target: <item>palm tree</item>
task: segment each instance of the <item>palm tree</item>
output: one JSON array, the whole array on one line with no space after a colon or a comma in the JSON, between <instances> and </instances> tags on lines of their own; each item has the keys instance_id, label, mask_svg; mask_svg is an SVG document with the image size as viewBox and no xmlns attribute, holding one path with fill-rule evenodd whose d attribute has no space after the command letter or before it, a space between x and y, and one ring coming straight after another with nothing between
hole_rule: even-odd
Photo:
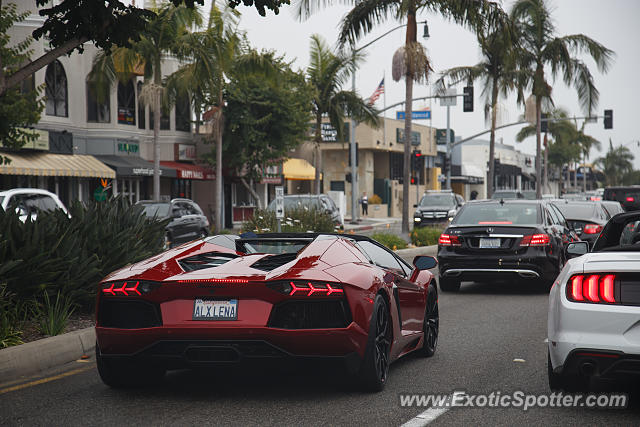
<instances>
[{"instance_id":1,"label":"palm tree","mask_svg":"<svg viewBox=\"0 0 640 427\"><path fill-rule=\"evenodd\" d=\"M424 47L417 40L417 15L422 12L434 12L457 23L480 28L495 11L499 10L499 5L485 0L351 0L346 2L355 5L343 20L339 40L342 47L348 42L353 46L356 40L370 32L376 23L382 23L390 17L400 20L406 20L406 31L405 44L393 56L393 77L397 82L400 78L405 77L405 118L404 135L411 135L413 83L425 81L431 69ZM410 170L405 166L403 181L403 209L402 232L409 233L409 202ZM300 0L297 11L299 17L306 18L319 6L328 6L333 4L334 0ZM411 145L407 142L404 146L404 164L409 166Z\"/></svg>"},{"instance_id":2,"label":"palm tree","mask_svg":"<svg viewBox=\"0 0 640 427\"><path fill-rule=\"evenodd\" d=\"M148 24L138 41L134 42L130 48L120 47L114 47L108 52L102 51L97 54L87 80L95 85L98 97L104 99L115 81L119 80L125 82L129 80L136 74L138 69L142 68L145 82L141 96L144 103L150 105L154 115L153 160L154 164L153 187L153 197L155 201L160 200L159 135L161 116L161 103L164 93L164 88L162 80L162 62L166 54L173 51L177 39L186 33L192 25L201 25L202 21L199 11L195 8L189 8L183 5L176 7L169 3L161 6L156 12L157 16Z\"/></svg>"},{"instance_id":3,"label":"palm tree","mask_svg":"<svg viewBox=\"0 0 640 427\"><path fill-rule=\"evenodd\" d=\"M556 119L548 121L548 132L552 137L556 144L576 144L577 130L574 123L569 120L568 113L562 109L555 109L547 115L551 119ZM547 191L549 190L548 178L549 166L549 155L551 144L547 139L547 133L545 133L545 143L544 141L545 150L544 154L545 158L545 168L543 176L541 178L543 182L541 186ZM522 128L516 136L516 141L521 142L527 138L536 135L537 129L536 125L529 125ZM573 148L568 151L575 152ZM563 179L561 171L561 181ZM576 158L571 157L572 161ZM561 188L564 184L562 181Z\"/></svg>"},{"instance_id":4,"label":"palm tree","mask_svg":"<svg viewBox=\"0 0 640 427\"><path fill-rule=\"evenodd\" d=\"M359 121L365 122L374 126L379 126L379 119L374 108L367 104L362 98L352 91L346 91L341 88L347 83L348 78L355 69L357 62L361 60L363 56L333 52L319 35L312 35L310 50L310 64L307 70L308 80L314 90L312 114L315 118L315 142L314 153L315 175L315 193L320 194L320 181L321 157L320 146L322 139L321 128L323 117L328 117L332 127L336 130L339 140L343 140L345 116L347 114Z\"/></svg>"},{"instance_id":5,"label":"palm tree","mask_svg":"<svg viewBox=\"0 0 640 427\"><path fill-rule=\"evenodd\" d=\"M589 54L601 72L607 72L614 53L601 44L583 34L578 34L559 37L555 35L555 27L545 0L517 0L511 12L511 17L516 26L519 44L518 57L519 67L528 72L528 78L522 82L520 91L529 86L535 99L536 125L536 175L541 177L541 113L543 99L551 103L552 87L548 81L549 74L554 80L558 73L562 73L565 83L574 87L577 91L582 108L589 116L597 106L599 93L594 84L592 75L587 65L573 55L584 52ZM541 186L536 186L537 197L541 197Z\"/></svg>"},{"instance_id":6,"label":"palm tree","mask_svg":"<svg viewBox=\"0 0 640 427\"><path fill-rule=\"evenodd\" d=\"M634 156L627 146L623 146L613 147L611 139L609 141L609 149L603 158L602 156L596 160L596 164L602 166L607 186L619 185L622 182L623 176L633 171L633 163Z\"/></svg>"},{"instance_id":7,"label":"palm tree","mask_svg":"<svg viewBox=\"0 0 640 427\"><path fill-rule=\"evenodd\" d=\"M520 74L516 69L512 54L513 46L511 22L506 15L502 15L492 27L486 26L476 34L483 57L482 61L473 66L455 67L444 71L436 83L442 92L445 86L444 78L449 78L452 85L465 81L470 85L477 80L481 80L483 85L482 94L486 98L485 109L485 119L490 118L491 127L489 157L489 170L487 180L487 198L491 198L494 189L495 130L499 95L507 96L509 92L515 88Z\"/></svg>"}]
</instances>

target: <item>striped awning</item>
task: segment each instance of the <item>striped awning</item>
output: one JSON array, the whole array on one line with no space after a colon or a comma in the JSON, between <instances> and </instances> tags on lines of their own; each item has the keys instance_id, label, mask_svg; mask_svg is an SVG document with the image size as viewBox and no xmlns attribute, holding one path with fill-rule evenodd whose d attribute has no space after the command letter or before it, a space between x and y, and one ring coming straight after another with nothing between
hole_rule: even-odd
<instances>
[{"instance_id":1,"label":"striped awning","mask_svg":"<svg viewBox=\"0 0 640 427\"><path fill-rule=\"evenodd\" d=\"M13 175L54 176L89 177L106 178L115 178L115 171L110 168L91 155L70 155L47 153L42 152L26 153L2 153L2 156L9 158L12 162L0 165L0 174Z\"/></svg>"}]
</instances>

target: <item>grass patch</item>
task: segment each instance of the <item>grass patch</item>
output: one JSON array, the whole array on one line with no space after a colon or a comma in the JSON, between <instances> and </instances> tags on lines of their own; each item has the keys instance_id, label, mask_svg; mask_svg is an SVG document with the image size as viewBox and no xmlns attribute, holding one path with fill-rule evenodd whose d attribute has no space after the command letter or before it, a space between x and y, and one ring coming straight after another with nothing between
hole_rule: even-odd
<instances>
[{"instance_id":1,"label":"grass patch","mask_svg":"<svg viewBox=\"0 0 640 427\"><path fill-rule=\"evenodd\" d=\"M386 233L375 233L371 235L371 238L377 241L387 247L393 250L402 249L407 248L407 243L401 238L394 234Z\"/></svg>"},{"instance_id":2,"label":"grass patch","mask_svg":"<svg viewBox=\"0 0 640 427\"><path fill-rule=\"evenodd\" d=\"M410 234L411 242L416 246L428 246L437 244L439 237L443 230L442 228L436 227L418 227L413 230Z\"/></svg>"}]
</instances>

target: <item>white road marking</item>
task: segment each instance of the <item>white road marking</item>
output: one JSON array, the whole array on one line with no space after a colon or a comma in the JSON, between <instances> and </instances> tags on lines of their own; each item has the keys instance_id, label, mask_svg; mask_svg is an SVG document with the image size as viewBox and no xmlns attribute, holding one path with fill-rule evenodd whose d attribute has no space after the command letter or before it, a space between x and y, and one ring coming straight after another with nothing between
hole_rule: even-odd
<instances>
[{"instance_id":1,"label":"white road marking","mask_svg":"<svg viewBox=\"0 0 640 427\"><path fill-rule=\"evenodd\" d=\"M423 412L412 419L403 424L401 427L423 427L429 424L440 416L447 412L450 408L434 408L432 407Z\"/></svg>"},{"instance_id":2,"label":"white road marking","mask_svg":"<svg viewBox=\"0 0 640 427\"><path fill-rule=\"evenodd\" d=\"M521 363L525 363L526 362L525 359L518 358L514 358L516 359L513 359L513 362Z\"/></svg>"}]
</instances>

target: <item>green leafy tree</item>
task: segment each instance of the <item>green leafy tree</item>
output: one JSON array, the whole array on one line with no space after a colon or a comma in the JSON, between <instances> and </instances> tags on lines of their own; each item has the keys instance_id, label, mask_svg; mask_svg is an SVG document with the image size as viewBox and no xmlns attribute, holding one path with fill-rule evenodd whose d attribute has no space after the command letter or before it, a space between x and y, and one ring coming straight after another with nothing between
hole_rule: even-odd
<instances>
[{"instance_id":1,"label":"green leafy tree","mask_svg":"<svg viewBox=\"0 0 640 427\"><path fill-rule=\"evenodd\" d=\"M275 57L273 53L262 53L265 62L271 62L275 72L266 74L260 71L246 73L243 69L230 73L230 81L225 88L226 114L223 148L224 165L227 169L235 171L235 176L241 176L241 182L258 202L258 207L262 208L260 199L248 182L262 178L262 167L276 164L286 157L288 152L299 145L304 139L306 135L312 107L312 88L306 81L303 72L294 72L282 58Z\"/></svg>"},{"instance_id":2,"label":"green leafy tree","mask_svg":"<svg viewBox=\"0 0 640 427\"><path fill-rule=\"evenodd\" d=\"M42 8L39 12L45 19L45 23L32 34L37 40L45 36L52 49L39 57L22 64L18 70L9 76L0 73L0 96L9 88L16 86L40 69L45 67L59 57L77 51L82 52L84 43L93 42L97 47L109 51L113 46L128 47L138 40L149 22L156 17L154 12L126 4L119 0L62 0L54 2L53 0L36 0L35 4ZM229 3L234 7L242 3L248 6L255 6L259 13L264 16L267 8L278 14L280 6L289 4L289 0L230 0ZM193 9L196 4L204 5L204 0L170 0L175 7L183 5Z\"/></svg>"},{"instance_id":3,"label":"green leafy tree","mask_svg":"<svg viewBox=\"0 0 640 427\"><path fill-rule=\"evenodd\" d=\"M529 87L535 100L536 140L536 176L542 176L541 165L541 114L543 101L552 103L552 83L560 72L566 84L576 88L582 109L590 115L597 106L599 93L594 83L592 75L586 63L575 56L585 52L594 60L599 70L604 73L609 69L614 52L584 34L578 34L559 37L555 34L555 27L553 23L550 10L545 0L518 0L514 5L510 15L516 26L519 49L517 55L520 70L527 70L527 78L520 82L519 100L523 100L522 91ZM540 197L542 188L538 184L536 188L537 196Z\"/></svg>"},{"instance_id":4,"label":"green leafy tree","mask_svg":"<svg viewBox=\"0 0 640 427\"><path fill-rule=\"evenodd\" d=\"M404 135L411 135L413 88L414 81L421 82L426 80L431 70L428 57L424 48L417 40L417 14L424 12L434 12L457 23L471 26L477 29L482 27L498 8L497 4L484 0L366 0L358 1L352 0L346 2L354 5L353 9L345 16L342 22L339 39L341 46L349 43L353 46L358 39L366 35L378 24L383 24L389 17L406 22L406 33L405 44L393 55L393 80L405 79L405 118ZM409 203L410 169L406 166L404 170L402 231L409 232ZM301 18L307 18L319 5L330 5L335 2L328 0L300 0L297 12ZM404 144L404 165L410 165L410 144Z\"/></svg>"},{"instance_id":5,"label":"green leafy tree","mask_svg":"<svg viewBox=\"0 0 640 427\"><path fill-rule=\"evenodd\" d=\"M452 84L467 82L470 86L475 80L480 80L482 85L482 94L485 98L485 119L490 119L491 133L490 131L489 169L487 179L487 197L490 198L493 193L495 146L495 132L499 95L506 96L517 87L517 82L520 77L515 62L513 52L513 30L511 22L506 14L499 14L492 26L486 25L476 33L483 59L479 63L473 66L456 67L444 71L436 84L441 90L445 88L445 79L449 78Z\"/></svg>"},{"instance_id":6,"label":"green leafy tree","mask_svg":"<svg viewBox=\"0 0 640 427\"><path fill-rule=\"evenodd\" d=\"M99 52L94 61L88 80L95 85L99 99L105 97L113 84L117 81L128 82L141 68L144 75L145 83L143 87L141 96L145 104L150 104L154 118L153 155L154 166L153 185L153 200L160 200L159 134L161 117L162 101L166 97L162 78L162 62L166 54L175 51L176 40L184 35L192 25L199 25L203 22L198 9L183 6L175 6L171 4L164 4L156 11L156 15L139 35L139 38L128 47L112 46L110 50Z\"/></svg>"},{"instance_id":7,"label":"green leafy tree","mask_svg":"<svg viewBox=\"0 0 640 427\"><path fill-rule=\"evenodd\" d=\"M342 89L347 82L350 74L355 71L356 63L361 60L363 56L333 52L322 38L318 35L311 35L310 64L307 70L308 80L313 89L313 101L312 110L315 121L314 139L315 143L315 193L320 194L320 178L321 160L320 145L322 141L322 135L321 128L323 117L328 117L331 124L336 131L339 140L344 140L344 121L345 115L349 115L358 121L364 122L375 126L379 126L379 119L375 110L353 91L347 91Z\"/></svg>"},{"instance_id":8,"label":"green leafy tree","mask_svg":"<svg viewBox=\"0 0 640 427\"><path fill-rule=\"evenodd\" d=\"M603 168L605 179L605 184L608 186L620 185L626 179L625 184L639 184L636 180L637 176L633 170L633 163L634 156L627 146L620 146L614 147L610 138L609 143L609 148L605 156L601 157L596 160L596 164Z\"/></svg>"},{"instance_id":9,"label":"green leafy tree","mask_svg":"<svg viewBox=\"0 0 640 427\"><path fill-rule=\"evenodd\" d=\"M25 81L23 85L12 87L0 95L0 143L3 147L11 149L18 149L37 138L39 134L27 128L39 122L43 104L40 96L40 89L33 86L33 79ZM0 0L0 66L2 75L11 76L29 57L32 53L30 46L32 42L32 37L12 44L7 31L14 25L25 20L29 13L18 13L16 5L12 3L3 6ZM11 162L6 156L0 155L0 164Z\"/></svg>"}]
</instances>

